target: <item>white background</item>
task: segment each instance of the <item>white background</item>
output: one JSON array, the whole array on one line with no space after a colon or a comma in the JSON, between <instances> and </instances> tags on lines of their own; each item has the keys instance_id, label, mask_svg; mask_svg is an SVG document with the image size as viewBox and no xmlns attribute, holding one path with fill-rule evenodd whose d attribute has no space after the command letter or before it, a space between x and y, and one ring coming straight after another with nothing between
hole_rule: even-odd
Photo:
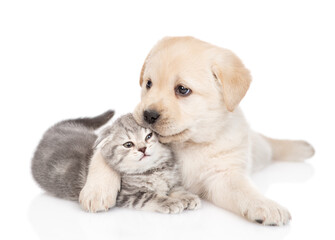
<instances>
[{"instance_id":1,"label":"white background","mask_svg":"<svg viewBox=\"0 0 335 240\"><path fill-rule=\"evenodd\" d=\"M210 239L335 239L334 229L335 199L334 195L335 173L334 143L335 67L335 10L330 1L160 1L45 1L12 1L0 1L0 107L1 172L0 177L1 239ZM140 212L123 209L113 209L106 213L92 214L83 212L76 203L58 199L44 194L31 177L30 162L34 150L43 133L49 126L62 119L83 116L94 116L112 107L119 114L131 112L140 100L139 74L143 61L151 47L161 38L167 36L190 35L232 50L242 59L253 75L253 83L241 105L252 127L271 137L309 140L316 148L316 156L304 163L277 163L252 176L256 184L266 196L274 199L289 209L294 220L286 227L264 227L248 222L237 216L207 203L200 210L174 215Z\"/></svg>"}]
</instances>

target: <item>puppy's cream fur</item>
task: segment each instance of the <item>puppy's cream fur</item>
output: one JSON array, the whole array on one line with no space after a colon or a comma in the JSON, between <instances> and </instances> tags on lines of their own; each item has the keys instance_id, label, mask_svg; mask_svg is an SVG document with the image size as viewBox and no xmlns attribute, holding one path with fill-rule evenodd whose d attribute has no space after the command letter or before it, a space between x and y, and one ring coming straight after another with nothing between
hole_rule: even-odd
<instances>
[{"instance_id":1,"label":"puppy's cream fur","mask_svg":"<svg viewBox=\"0 0 335 240\"><path fill-rule=\"evenodd\" d=\"M212 202L216 205L245 217L251 221L255 221L267 225L282 225L288 223L291 217L287 209L263 196L253 185L249 180L248 173L252 170L261 168L274 160L299 161L312 156L314 152L313 148L306 142L269 139L252 131L249 127L238 105L248 90L251 80L249 72L238 57L230 51L190 37L168 37L160 41L150 52L145 61L141 71L140 82L142 89L141 101L134 111L134 116L138 123L150 128L159 134L161 142L169 143L181 165L183 184L189 190ZM159 119L153 124L149 125L143 119L144 110L156 110L160 115ZM192 93L186 97L182 97L174 92L178 84L191 89ZM152 87L147 90L146 85L148 80L152 80ZM111 181L103 183L99 180L99 184L110 185ZM95 184L88 179L86 184Z\"/></svg>"},{"instance_id":2,"label":"puppy's cream fur","mask_svg":"<svg viewBox=\"0 0 335 240\"><path fill-rule=\"evenodd\" d=\"M117 194L120 189L120 182L121 180L119 174L109 167L100 152L99 148L92 157L86 182L84 188L80 191L79 201L83 209L90 212L105 211L114 206L116 202Z\"/></svg>"}]
</instances>

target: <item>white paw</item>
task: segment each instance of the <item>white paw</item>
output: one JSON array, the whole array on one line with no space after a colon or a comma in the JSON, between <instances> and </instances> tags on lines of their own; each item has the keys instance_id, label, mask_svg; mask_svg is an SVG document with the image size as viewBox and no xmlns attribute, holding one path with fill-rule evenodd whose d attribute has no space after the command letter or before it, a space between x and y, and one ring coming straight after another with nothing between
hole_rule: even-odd
<instances>
[{"instance_id":1,"label":"white paw","mask_svg":"<svg viewBox=\"0 0 335 240\"><path fill-rule=\"evenodd\" d=\"M110 208L114 206L115 206L118 190L110 186L108 187L85 185L83 189L81 190L79 198L79 201L83 209L90 212L106 211Z\"/></svg>"},{"instance_id":2,"label":"white paw","mask_svg":"<svg viewBox=\"0 0 335 240\"><path fill-rule=\"evenodd\" d=\"M200 198L196 195L190 193L186 193L188 194L181 196L180 200L181 200L184 206L184 209L191 210L195 210L201 207L201 202Z\"/></svg>"},{"instance_id":3,"label":"white paw","mask_svg":"<svg viewBox=\"0 0 335 240\"><path fill-rule=\"evenodd\" d=\"M166 199L160 203L158 205L156 209L157 212L164 213L170 213L175 214L180 213L184 210L184 206L182 202L180 200L169 198L170 199Z\"/></svg>"},{"instance_id":4,"label":"white paw","mask_svg":"<svg viewBox=\"0 0 335 240\"><path fill-rule=\"evenodd\" d=\"M200 208L201 206L201 199L197 196L194 197L190 199L189 200L189 204L187 208L189 210L195 210Z\"/></svg>"},{"instance_id":5,"label":"white paw","mask_svg":"<svg viewBox=\"0 0 335 240\"><path fill-rule=\"evenodd\" d=\"M256 199L249 202L242 211L243 216L244 216L251 221L254 222L265 225L272 226L281 226L286 224L291 220L291 216L288 210L275 202L271 200L265 199L262 200Z\"/></svg>"}]
</instances>

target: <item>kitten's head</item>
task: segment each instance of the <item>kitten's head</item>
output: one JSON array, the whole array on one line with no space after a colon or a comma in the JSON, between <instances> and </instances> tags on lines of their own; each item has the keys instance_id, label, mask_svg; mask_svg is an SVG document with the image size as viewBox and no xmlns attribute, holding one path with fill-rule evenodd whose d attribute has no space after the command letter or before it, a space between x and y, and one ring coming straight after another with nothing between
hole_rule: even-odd
<instances>
[{"instance_id":1,"label":"kitten's head","mask_svg":"<svg viewBox=\"0 0 335 240\"><path fill-rule=\"evenodd\" d=\"M165 146L159 142L157 136L150 129L144 128L138 125L130 113L119 118L110 126L106 128L100 133L95 145L110 166L121 173L142 173L146 171L157 167L166 160L171 157L171 151Z\"/></svg>"}]
</instances>

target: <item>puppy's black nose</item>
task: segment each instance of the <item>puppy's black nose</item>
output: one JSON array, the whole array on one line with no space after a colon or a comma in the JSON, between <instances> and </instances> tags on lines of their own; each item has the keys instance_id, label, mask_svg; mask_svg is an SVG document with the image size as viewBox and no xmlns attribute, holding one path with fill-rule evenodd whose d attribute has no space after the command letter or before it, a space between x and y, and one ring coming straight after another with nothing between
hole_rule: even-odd
<instances>
[{"instance_id":1,"label":"puppy's black nose","mask_svg":"<svg viewBox=\"0 0 335 240\"><path fill-rule=\"evenodd\" d=\"M144 111L143 116L144 116L144 120L148 123L151 124L155 123L160 116L160 114L153 110L147 110L149 111Z\"/></svg>"}]
</instances>

